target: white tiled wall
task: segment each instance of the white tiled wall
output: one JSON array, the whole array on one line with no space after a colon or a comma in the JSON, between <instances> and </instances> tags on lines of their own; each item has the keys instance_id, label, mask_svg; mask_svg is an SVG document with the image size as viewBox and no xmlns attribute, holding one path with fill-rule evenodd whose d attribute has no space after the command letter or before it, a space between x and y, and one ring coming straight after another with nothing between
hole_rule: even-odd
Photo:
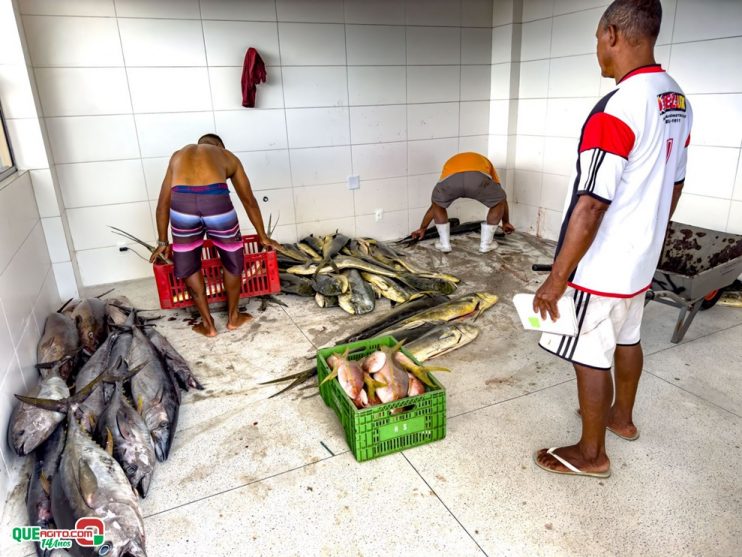
<instances>
[{"instance_id":1,"label":"white tiled wall","mask_svg":"<svg viewBox=\"0 0 742 557\"><path fill-rule=\"evenodd\" d=\"M264 213L280 213L280 239L295 240L296 234L337 228L387 238L403 236L416 225L442 163L461 148L488 150L493 0L327 0L308 2L301 0L165 0L161 1L18 0L58 181L58 186L83 284L88 285L151 274L136 256L116 250L118 238L107 231L111 223L152 241L155 229L153 214L167 161L174 150L208 132L217 132L244 163ZM256 46L267 66L268 83L258 86L256 109L241 108L240 77L246 48ZM361 190L347 190L347 176L360 174ZM371 218L378 208L385 210L381 222ZM44 229L59 231L59 221L49 222ZM56 242L53 260L64 253ZM240 210L245 230L250 230L244 211ZM412 195L409 190L420 187L424 194ZM39 197L46 207L49 195Z\"/></svg>"},{"instance_id":2,"label":"white tiled wall","mask_svg":"<svg viewBox=\"0 0 742 557\"><path fill-rule=\"evenodd\" d=\"M595 54L595 29L609 0L523 0L521 56L513 48L513 58L507 58L505 49L511 21L506 10L495 8L494 44L500 46L500 54L493 52L492 99L505 99L507 91L502 81L513 74L508 62L518 71L516 121L490 129L490 133L517 135L512 153L516 225L553 239L558 236L561 213L575 162L578 136L587 114L600 97L613 89L613 81L601 78ZM663 0L663 24L655 56L686 91L695 113L685 190L674 218L683 222L739 233L742 229L740 149L742 145L742 81L737 54L742 48L742 3L726 0ZM503 115L504 101L497 113Z\"/></svg>"},{"instance_id":3,"label":"white tiled wall","mask_svg":"<svg viewBox=\"0 0 742 557\"><path fill-rule=\"evenodd\" d=\"M458 150L484 151L497 166L513 205L512 217L518 228L552 238L557 234L581 126L592 105L613 86L601 78L594 53L594 29L609 0L248 0L165 0L159 3L134 0L18 0L32 68L30 89L38 87L37 104L21 93L12 105L11 135L24 146L19 157L31 173L39 210L47 235L68 227L72 252L85 285L150 275L147 266L134 255L116 250L118 239L105 226L113 223L152 240L154 208L169 155L205 132L218 132L243 162L264 212L280 212L279 240L290 241L307 232L340 229L392 238L417 226L442 163ZM735 53L741 50L742 2L667 0L657 56L685 89L697 113L686 192L676 217L729 230L741 229L742 80ZM242 109L239 82L244 51L255 46L267 63L268 83L258 86L257 109ZM72 276L72 262L56 263L65 253L60 242L49 241L55 274L62 281ZM451 214L478 217L476 204L455 204ZM13 75L0 48L0 83ZM345 179L356 174L361 176L361 191L347 191ZM43 111L43 126L33 126L37 106ZM371 218L378 207L385 211L381 222ZM245 230L252 229L240 209ZM47 170L49 153L56 163Z\"/></svg>"},{"instance_id":4,"label":"white tiled wall","mask_svg":"<svg viewBox=\"0 0 742 557\"><path fill-rule=\"evenodd\" d=\"M19 460L9 449L6 440L7 423L15 400L13 394L21 394L34 385L37 375L34 365L36 361L36 346L47 314L56 309L60 301L45 238L46 227L62 226L59 217L42 220L37 209L30 172L22 172L0 182L0 287L0 499L4 501L6 487L15 474ZM62 240L52 247L60 259L68 261L63 255L67 248L64 234L59 230L51 236Z\"/></svg>"}]
</instances>

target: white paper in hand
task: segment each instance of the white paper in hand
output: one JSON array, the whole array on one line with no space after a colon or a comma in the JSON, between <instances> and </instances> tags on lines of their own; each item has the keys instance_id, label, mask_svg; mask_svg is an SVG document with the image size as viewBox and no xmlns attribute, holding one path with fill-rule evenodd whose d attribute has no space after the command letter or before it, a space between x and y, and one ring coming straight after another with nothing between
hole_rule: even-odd
<instances>
[{"instance_id":1,"label":"white paper in hand","mask_svg":"<svg viewBox=\"0 0 742 557\"><path fill-rule=\"evenodd\" d=\"M520 318L523 327L527 330L532 330L569 336L575 336L577 333L577 326L574 301L572 297L564 297L559 300L557 304L560 318L553 322L548 314L546 320L543 320L539 314L533 311L534 294L519 293L513 297L513 302Z\"/></svg>"}]
</instances>

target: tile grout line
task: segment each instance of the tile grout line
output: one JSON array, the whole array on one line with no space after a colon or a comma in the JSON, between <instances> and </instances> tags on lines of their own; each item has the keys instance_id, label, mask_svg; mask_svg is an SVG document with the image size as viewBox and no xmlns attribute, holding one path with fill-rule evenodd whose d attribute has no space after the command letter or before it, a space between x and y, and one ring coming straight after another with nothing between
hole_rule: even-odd
<instances>
[{"instance_id":1,"label":"tile grout line","mask_svg":"<svg viewBox=\"0 0 742 557\"><path fill-rule=\"evenodd\" d=\"M198 0L199 19L202 37L202 42L204 50L204 57L207 80L209 91L209 97L211 105L211 113L214 133L216 133L216 124L213 91L211 81L211 74L209 70L208 54L208 50L206 45L205 36L204 22L202 14L201 0Z\"/></svg>"},{"instance_id":2,"label":"tile grout line","mask_svg":"<svg viewBox=\"0 0 742 557\"><path fill-rule=\"evenodd\" d=\"M487 556L487 554L478 542L456 516L441 498L434 488L430 485L426 479L408 458L403 450L400 454L425 484L433 493L441 504L451 516L458 523L461 528L477 546L483 555Z\"/></svg>"},{"instance_id":3,"label":"tile grout line","mask_svg":"<svg viewBox=\"0 0 742 557\"><path fill-rule=\"evenodd\" d=\"M283 307L279 307L286 315L292 323L297 329L311 345L316 351L318 348L314 342L308 337L300 326L296 322L293 318L286 310L287 309Z\"/></svg>"},{"instance_id":4,"label":"tile grout line","mask_svg":"<svg viewBox=\"0 0 742 557\"><path fill-rule=\"evenodd\" d=\"M131 119L134 129L139 155L139 166L146 196L149 198L149 190L147 185L143 154L141 144L133 103L133 98L125 55L117 11L116 1L113 1L114 18L122 56L122 66L124 71L131 110ZM150 226L156 238L158 235L158 228L154 216L155 211L153 209L151 200L147 198L146 202L149 209L148 214ZM78 250L75 246L74 250L75 258ZM68 208L65 203L64 210L67 212ZM70 236L72 236L72 231L70 227Z\"/></svg>"},{"instance_id":5,"label":"tile grout line","mask_svg":"<svg viewBox=\"0 0 742 557\"><path fill-rule=\"evenodd\" d=\"M704 398L700 395L691 391L660 376L648 369L644 368L643 372L648 374L664 382L681 390L706 403L716 408L739 418L742 418L742 416L732 411L727 409L712 401L708 400Z\"/></svg>"},{"instance_id":6,"label":"tile grout line","mask_svg":"<svg viewBox=\"0 0 742 557\"><path fill-rule=\"evenodd\" d=\"M473 409L462 412L458 414L448 416L447 419L450 420L489 408L505 403L509 402L532 395L572 382L577 381L574 377L555 384L543 387L539 389L501 400Z\"/></svg>"},{"instance_id":7,"label":"tile grout line","mask_svg":"<svg viewBox=\"0 0 742 557\"><path fill-rule=\"evenodd\" d=\"M349 78L349 55L347 30L348 26L346 14L346 1L343 0L343 32L345 56L346 103L348 104L340 110L347 110L348 126L348 140L349 144L348 149L350 160L350 167L351 175L356 175L356 171L354 163L352 133L352 120L350 104ZM358 224L357 219L359 215L357 215L357 190L355 189L350 191L353 202L353 233L357 235ZM360 186L360 177L359 179L359 188Z\"/></svg>"},{"instance_id":8,"label":"tile grout line","mask_svg":"<svg viewBox=\"0 0 742 557\"><path fill-rule=\"evenodd\" d=\"M296 467L253 480L243 484L236 486L182 503L171 508L165 509L143 516L144 519L152 518L162 514L171 512L175 510L225 494L255 484L297 471L307 467L313 465L335 458L335 456L330 456L306 463Z\"/></svg>"},{"instance_id":9,"label":"tile grout line","mask_svg":"<svg viewBox=\"0 0 742 557\"><path fill-rule=\"evenodd\" d=\"M681 342L658 350L653 352L646 352L645 355L647 357L656 355L668 350L676 348L680 346L685 346L694 342L708 337L719 333L727 331L736 327L742 327L742 323L737 323L721 329L711 332L705 334L695 338L687 340L686 342Z\"/></svg>"}]
</instances>

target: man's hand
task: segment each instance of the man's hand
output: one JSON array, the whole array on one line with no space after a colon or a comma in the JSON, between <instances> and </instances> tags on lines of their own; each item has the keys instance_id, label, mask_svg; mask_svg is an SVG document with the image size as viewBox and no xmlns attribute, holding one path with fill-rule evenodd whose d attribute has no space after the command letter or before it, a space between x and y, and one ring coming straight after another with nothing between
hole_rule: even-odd
<instances>
[{"instance_id":1,"label":"man's hand","mask_svg":"<svg viewBox=\"0 0 742 557\"><path fill-rule=\"evenodd\" d=\"M422 240L424 237L426 232L426 228L420 228L416 230L415 230L410 233L411 238L415 239L416 240Z\"/></svg>"},{"instance_id":2,"label":"man's hand","mask_svg":"<svg viewBox=\"0 0 742 557\"><path fill-rule=\"evenodd\" d=\"M508 235L514 232L515 228L512 224L508 222L509 223L503 223L501 227L503 231L506 235Z\"/></svg>"},{"instance_id":3,"label":"man's hand","mask_svg":"<svg viewBox=\"0 0 742 557\"><path fill-rule=\"evenodd\" d=\"M155 261L161 257L164 259L166 256L166 252L168 248L168 246L158 246L152 253L151 257L150 258L150 263L154 263Z\"/></svg>"},{"instance_id":4,"label":"man's hand","mask_svg":"<svg viewBox=\"0 0 742 557\"><path fill-rule=\"evenodd\" d=\"M551 318L555 322L559 317L557 305L558 300L562 297L567 287L567 281L559 278L554 273L550 273L543 285L537 291L534 298L533 307L534 312L539 313L545 321L547 313Z\"/></svg>"},{"instance_id":5,"label":"man's hand","mask_svg":"<svg viewBox=\"0 0 742 557\"><path fill-rule=\"evenodd\" d=\"M281 246L282 245L266 236L264 237L259 238L259 242L265 247L269 247L275 249Z\"/></svg>"}]
</instances>

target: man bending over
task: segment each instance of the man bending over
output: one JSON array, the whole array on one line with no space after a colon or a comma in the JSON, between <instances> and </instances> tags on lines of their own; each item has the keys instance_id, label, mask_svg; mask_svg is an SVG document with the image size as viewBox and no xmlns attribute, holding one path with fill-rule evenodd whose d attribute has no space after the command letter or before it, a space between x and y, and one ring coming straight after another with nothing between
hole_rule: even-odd
<instances>
[{"instance_id":1,"label":"man bending over","mask_svg":"<svg viewBox=\"0 0 742 557\"><path fill-rule=\"evenodd\" d=\"M468 198L477 200L489 209L485 220L481 226L480 252L485 253L496 249L497 245L494 241L494 235L498 224L502 221L502 230L507 234L513 233L514 227L510 224L506 193L500 183L499 177L492 163L485 156L472 152L464 152L451 157L444 165L441 176L431 195L431 205L423 218L420 228L410 233L413 238L422 239L429 224L433 219L439 234L439 241L434 244L439 251L446 253L451 251L450 240L450 226L448 220L447 209L457 198Z\"/></svg>"},{"instance_id":2,"label":"man bending over","mask_svg":"<svg viewBox=\"0 0 742 557\"><path fill-rule=\"evenodd\" d=\"M197 145L189 144L172 155L161 189L156 212L159 245L149 261L154 262L168 247L168 225L170 221L173 239L173 259L176 277L184 280L203 320L192 329L208 337L216 336L217 332L209 310L201 268L201 250L205 233L217 249L222 263L225 289L228 303L227 329L234 330L251 319L249 314L239 312L238 306L244 261L243 243L237 216L231 201L226 180L230 179L263 246L277 245L266 234L261 214L244 169L239 159L224 147L222 140L216 134L206 134L199 139Z\"/></svg>"}]
</instances>

